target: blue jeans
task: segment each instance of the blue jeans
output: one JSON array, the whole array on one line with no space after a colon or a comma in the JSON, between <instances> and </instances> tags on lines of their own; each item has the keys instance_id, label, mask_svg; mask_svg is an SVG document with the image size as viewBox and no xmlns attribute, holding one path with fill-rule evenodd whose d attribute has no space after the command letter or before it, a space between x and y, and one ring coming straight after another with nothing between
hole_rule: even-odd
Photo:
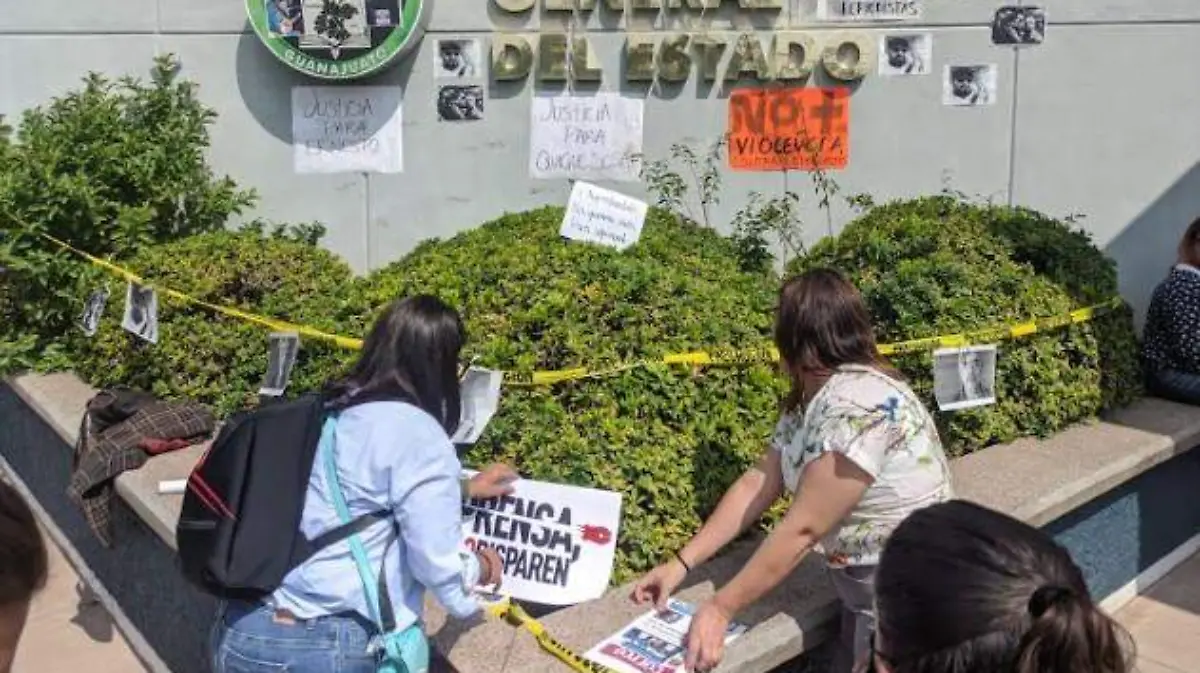
<instances>
[{"instance_id":1,"label":"blue jeans","mask_svg":"<svg viewBox=\"0 0 1200 673\"><path fill-rule=\"evenodd\" d=\"M210 650L213 673L376 673L378 658L368 651L369 642L378 632L368 621L356 615L335 615L306 620L281 620L276 618L274 609L257 603L230 602L220 610L212 630Z\"/></svg>"},{"instance_id":2,"label":"blue jeans","mask_svg":"<svg viewBox=\"0 0 1200 673\"><path fill-rule=\"evenodd\" d=\"M1196 374L1174 370L1160 370L1149 374L1148 387L1151 393L1174 401L1195 405L1200 405L1200 374Z\"/></svg>"}]
</instances>

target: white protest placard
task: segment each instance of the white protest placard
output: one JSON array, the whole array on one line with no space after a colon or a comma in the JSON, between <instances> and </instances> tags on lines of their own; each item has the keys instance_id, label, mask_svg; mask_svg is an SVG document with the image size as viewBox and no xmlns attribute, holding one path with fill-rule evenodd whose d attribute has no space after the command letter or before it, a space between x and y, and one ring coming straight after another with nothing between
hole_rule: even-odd
<instances>
[{"instance_id":1,"label":"white protest placard","mask_svg":"<svg viewBox=\"0 0 1200 673\"><path fill-rule=\"evenodd\" d=\"M463 529L467 549L494 548L505 565L500 591L514 599L550 605L571 605L601 597L607 588L613 565L620 521L621 494L574 486L524 480L513 483L515 493L498 498L471 501L466 508Z\"/></svg>"},{"instance_id":2,"label":"white protest placard","mask_svg":"<svg viewBox=\"0 0 1200 673\"><path fill-rule=\"evenodd\" d=\"M560 230L560 236L574 240L596 243L624 250L639 240L649 205L637 199L584 182L576 182L573 187Z\"/></svg>"},{"instance_id":3,"label":"white protest placard","mask_svg":"<svg viewBox=\"0 0 1200 673\"><path fill-rule=\"evenodd\" d=\"M818 0L817 16L818 20L830 22L908 21L920 19L923 13L924 0Z\"/></svg>"},{"instance_id":4,"label":"white protest placard","mask_svg":"<svg viewBox=\"0 0 1200 673\"><path fill-rule=\"evenodd\" d=\"M530 174L534 179L565 179L627 181L639 181L643 138L643 99L627 98L611 93L598 93L591 96L534 97L531 108Z\"/></svg>"},{"instance_id":5,"label":"white protest placard","mask_svg":"<svg viewBox=\"0 0 1200 673\"><path fill-rule=\"evenodd\" d=\"M585 654L585 658L619 673L683 673L685 649L683 643L689 629L694 610L693 605L672 599L667 602L667 609L660 612L650 612L637 619L615 634L608 637ZM746 626L733 622L727 627L725 643L729 643L745 632Z\"/></svg>"},{"instance_id":6,"label":"white protest placard","mask_svg":"<svg viewBox=\"0 0 1200 673\"><path fill-rule=\"evenodd\" d=\"M292 123L294 154L294 168L297 173L338 173L351 172L398 173L403 171L402 119L401 91L398 87L366 86L310 87L300 86L292 88Z\"/></svg>"}]
</instances>

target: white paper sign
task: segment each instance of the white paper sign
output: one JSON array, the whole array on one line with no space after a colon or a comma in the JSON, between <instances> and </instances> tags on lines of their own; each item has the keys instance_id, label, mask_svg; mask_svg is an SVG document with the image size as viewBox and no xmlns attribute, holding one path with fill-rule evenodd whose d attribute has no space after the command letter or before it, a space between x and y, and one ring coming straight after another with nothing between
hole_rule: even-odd
<instances>
[{"instance_id":1,"label":"white paper sign","mask_svg":"<svg viewBox=\"0 0 1200 673\"><path fill-rule=\"evenodd\" d=\"M941 349L934 351L934 379L935 397L941 410L946 411L965 409L993 404L997 401L995 389L997 348L993 345L962 348Z\"/></svg>"},{"instance_id":2,"label":"white paper sign","mask_svg":"<svg viewBox=\"0 0 1200 673\"><path fill-rule=\"evenodd\" d=\"M460 423L454 437L450 438L453 444L473 444L479 439L487 425L498 409L503 376L503 372L472 367L467 372L460 385L461 409Z\"/></svg>"},{"instance_id":3,"label":"white paper sign","mask_svg":"<svg viewBox=\"0 0 1200 673\"><path fill-rule=\"evenodd\" d=\"M592 96L535 97L531 108L530 175L536 179L568 179L622 181L638 181L640 176L643 130L643 100L639 98L624 98L617 94L599 93Z\"/></svg>"},{"instance_id":4,"label":"white paper sign","mask_svg":"<svg viewBox=\"0 0 1200 673\"><path fill-rule=\"evenodd\" d=\"M560 235L569 239L602 244L624 250L639 240L649 206L640 200L584 182L575 182L560 229Z\"/></svg>"},{"instance_id":5,"label":"white paper sign","mask_svg":"<svg viewBox=\"0 0 1200 673\"><path fill-rule=\"evenodd\" d=\"M663 613L650 612L635 620L616 634L608 637L584 655L586 659L621 673L683 673L685 650L683 643L689 629L694 610L692 605L671 599ZM746 631L746 626L734 622L727 627L726 645Z\"/></svg>"},{"instance_id":6,"label":"white paper sign","mask_svg":"<svg viewBox=\"0 0 1200 673\"><path fill-rule=\"evenodd\" d=\"M355 172L400 173L403 169L401 90L397 87L292 87L294 166L296 173L334 173Z\"/></svg>"},{"instance_id":7,"label":"white paper sign","mask_svg":"<svg viewBox=\"0 0 1200 673\"><path fill-rule=\"evenodd\" d=\"M817 16L819 20L833 22L884 21L899 21L920 19L923 13L924 0L819 0Z\"/></svg>"},{"instance_id":8,"label":"white paper sign","mask_svg":"<svg viewBox=\"0 0 1200 673\"><path fill-rule=\"evenodd\" d=\"M542 482L520 480L514 483L514 494L499 498L472 501L467 505L463 528L467 549L490 547L495 549L505 565L500 592L515 599L550 605L571 605L601 597L607 589L614 559L620 521L621 495L613 492Z\"/></svg>"}]
</instances>

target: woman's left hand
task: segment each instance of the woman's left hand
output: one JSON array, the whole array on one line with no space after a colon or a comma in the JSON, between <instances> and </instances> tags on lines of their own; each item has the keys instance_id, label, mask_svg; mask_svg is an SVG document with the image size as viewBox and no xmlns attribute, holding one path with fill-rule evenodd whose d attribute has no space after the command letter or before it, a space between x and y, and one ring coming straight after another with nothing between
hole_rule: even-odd
<instances>
[{"instance_id":1,"label":"woman's left hand","mask_svg":"<svg viewBox=\"0 0 1200 673\"><path fill-rule=\"evenodd\" d=\"M714 669L723 658L726 635L731 619L715 602L710 600L703 604L692 619L685 643L686 647L685 670L702 672Z\"/></svg>"}]
</instances>

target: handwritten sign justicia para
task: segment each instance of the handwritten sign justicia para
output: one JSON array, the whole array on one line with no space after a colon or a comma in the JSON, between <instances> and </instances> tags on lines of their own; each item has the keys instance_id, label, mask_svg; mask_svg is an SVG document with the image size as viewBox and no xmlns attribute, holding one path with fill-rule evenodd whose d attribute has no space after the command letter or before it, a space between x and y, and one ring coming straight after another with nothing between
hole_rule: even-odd
<instances>
[{"instance_id":1,"label":"handwritten sign justicia para","mask_svg":"<svg viewBox=\"0 0 1200 673\"><path fill-rule=\"evenodd\" d=\"M648 209L646 202L581 181L575 183L565 212L560 231L561 236L574 240L601 244L624 250L639 240Z\"/></svg>"},{"instance_id":2,"label":"handwritten sign justicia para","mask_svg":"<svg viewBox=\"0 0 1200 673\"><path fill-rule=\"evenodd\" d=\"M753 171L807 170L845 167L848 162L850 106L849 90L845 88L792 87L776 89L737 89L730 95L728 125L729 135L728 146L730 167L735 170Z\"/></svg>"},{"instance_id":3,"label":"handwritten sign justicia para","mask_svg":"<svg viewBox=\"0 0 1200 673\"><path fill-rule=\"evenodd\" d=\"M531 110L530 175L536 179L566 179L628 181L639 181L643 133L643 100L607 93L599 93L591 96L534 97Z\"/></svg>"},{"instance_id":4,"label":"handwritten sign justicia para","mask_svg":"<svg viewBox=\"0 0 1200 673\"><path fill-rule=\"evenodd\" d=\"M403 169L401 89L394 87L293 87L292 94L294 164L296 173L332 173L355 172L400 173Z\"/></svg>"},{"instance_id":5,"label":"handwritten sign justicia para","mask_svg":"<svg viewBox=\"0 0 1200 673\"><path fill-rule=\"evenodd\" d=\"M466 506L463 528L467 549L494 548L505 566L501 592L516 599L551 605L570 605L601 597L607 588L613 565L620 521L621 494L612 492L522 479L514 484L514 494L499 498L472 501Z\"/></svg>"}]
</instances>

